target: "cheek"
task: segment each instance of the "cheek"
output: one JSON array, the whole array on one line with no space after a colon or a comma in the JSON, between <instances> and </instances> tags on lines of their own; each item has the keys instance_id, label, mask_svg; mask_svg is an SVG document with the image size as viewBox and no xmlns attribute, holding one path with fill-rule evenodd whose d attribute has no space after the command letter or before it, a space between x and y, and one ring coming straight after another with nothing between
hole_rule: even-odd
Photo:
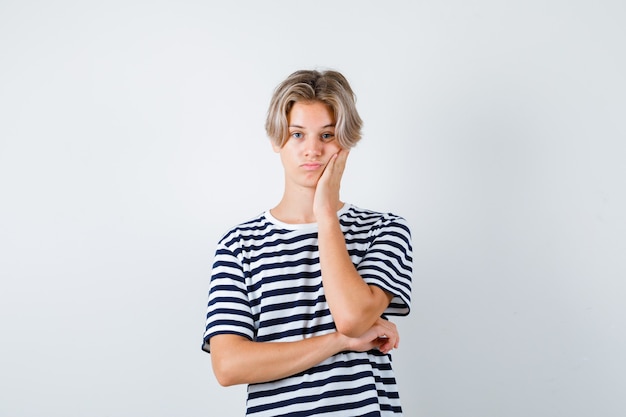
<instances>
[{"instance_id":1,"label":"cheek","mask_svg":"<svg viewBox=\"0 0 626 417\"><path fill-rule=\"evenodd\" d=\"M342 149L338 142L337 141L333 141L333 142L327 145L326 152L327 154L332 155L337 153Z\"/></svg>"},{"instance_id":2,"label":"cheek","mask_svg":"<svg viewBox=\"0 0 626 417\"><path fill-rule=\"evenodd\" d=\"M297 154L298 153L294 151L285 147L281 150L280 155L282 163L286 166L296 164L298 160Z\"/></svg>"}]
</instances>

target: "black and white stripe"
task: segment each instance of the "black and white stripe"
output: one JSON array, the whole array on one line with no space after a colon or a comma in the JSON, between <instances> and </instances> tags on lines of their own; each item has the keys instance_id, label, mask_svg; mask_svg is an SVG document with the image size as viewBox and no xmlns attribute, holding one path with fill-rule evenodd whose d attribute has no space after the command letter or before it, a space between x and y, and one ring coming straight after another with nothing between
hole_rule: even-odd
<instances>
[{"instance_id":1,"label":"black and white stripe","mask_svg":"<svg viewBox=\"0 0 626 417\"><path fill-rule=\"evenodd\" d=\"M230 230L219 242L213 265L203 349L210 352L209 338L219 334L236 334L255 341L294 341L335 331L335 325L325 298L320 269L316 224L285 224L275 219L267 212ZM344 352L337 354L305 372L274 382L250 385L248 391L248 416L269 417L297 415L302 416L372 416L401 415L401 409L390 357L377 351L364 352ZM399 216L362 209L346 204L338 213L350 258L367 284L378 286L394 296L385 315L407 315L410 309L412 266L412 251L410 231L405 220Z\"/></svg>"}]
</instances>

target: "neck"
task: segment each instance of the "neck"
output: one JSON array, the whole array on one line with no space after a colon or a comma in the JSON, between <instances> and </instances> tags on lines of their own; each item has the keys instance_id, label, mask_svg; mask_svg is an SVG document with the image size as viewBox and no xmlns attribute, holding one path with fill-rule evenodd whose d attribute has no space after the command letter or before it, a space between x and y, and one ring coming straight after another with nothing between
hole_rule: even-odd
<instances>
[{"instance_id":1,"label":"neck","mask_svg":"<svg viewBox=\"0 0 626 417\"><path fill-rule=\"evenodd\" d=\"M307 189L298 190L297 192L289 192L285 191L281 200L275 207L270 210L271 213L276 219L286 223L295 224L317 223L313 208L313 204L315 193L315 189ZM338 210L343 206L344 202L339 202L337 209Z\"/></svg>"}]
</instances>

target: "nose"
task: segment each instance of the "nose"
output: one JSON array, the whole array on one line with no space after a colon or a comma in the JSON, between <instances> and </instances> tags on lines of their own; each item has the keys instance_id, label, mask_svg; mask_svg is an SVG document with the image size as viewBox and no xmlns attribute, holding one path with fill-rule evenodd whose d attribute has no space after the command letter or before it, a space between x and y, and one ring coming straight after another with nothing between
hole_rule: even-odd
<instances>
[{"instance_id":1,"label":"nose","mask_svg":"<svg viewBox=\"0 0 626 417\"><path fill-rule=\"evenodd\" d=\"M306 157L315 156L321 156L323 148L323 143L319 140L313 136L308 136L305 140L304 146L305 146L304 150Z\"/></svg>"}]
</instances>

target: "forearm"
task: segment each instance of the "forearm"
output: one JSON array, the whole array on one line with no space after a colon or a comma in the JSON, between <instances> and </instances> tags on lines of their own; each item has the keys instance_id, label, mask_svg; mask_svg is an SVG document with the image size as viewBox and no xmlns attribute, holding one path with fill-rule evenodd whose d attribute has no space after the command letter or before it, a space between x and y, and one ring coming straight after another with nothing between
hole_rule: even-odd
<instances>
[{"instance_id":1,"label":"forearm","mask_svg":"<svg viewBox=\"0 0 626 417\"><path fill-rule=\"evenodd\" d=\"M335 354L350 348L350 339L338 332L291 342L254 342L237 335L216 335L211 340L211 353L213 369L218 381L225 386L239 384L245 384L267 382L287 377L309 369Z\"/></svg>"},{"instance_id":2,"label":"forearm","mask_svg":"<svg viewBox=\"0 0 626 417\"><path fill-rule=\"evenodd\" d=\"M380 316L390 302L390 297L379 288L369 286L362 278L354 266L347 251L345 240L337 216L333 213L332 215L322 216L318 219L318 231L320 262L324 289L327 301L337 327L340 332L352 337L359 336L369 329Z\"/></svg>"}]
</instances>

